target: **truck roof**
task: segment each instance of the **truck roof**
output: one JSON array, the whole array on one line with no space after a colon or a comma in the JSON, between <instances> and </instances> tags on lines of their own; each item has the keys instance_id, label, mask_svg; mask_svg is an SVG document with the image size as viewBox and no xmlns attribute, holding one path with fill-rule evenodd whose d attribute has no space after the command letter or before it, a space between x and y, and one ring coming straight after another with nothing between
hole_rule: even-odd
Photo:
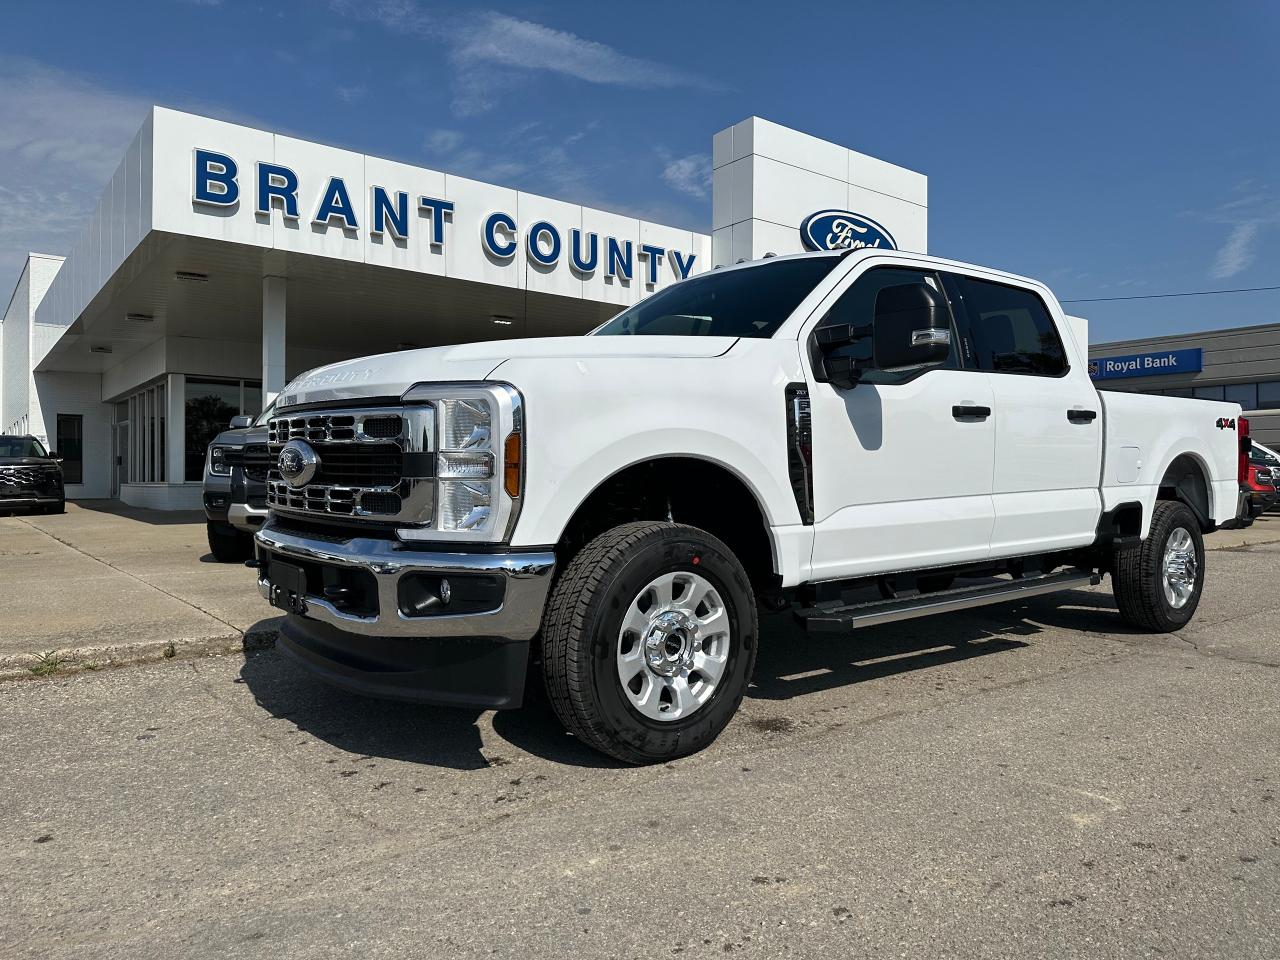
<instances>
[{"instance_id":1,"label":"truck roof","mask_svg":"<svg viewBox=\"0 0 1280 960\"><path fill-rule=\"evenodd\" d=\"M980 264L953 260L927 254L895 249L864 247L865 248L830 251L825 250L783 255L768 255L759 259L714 267L713 271L748 269L781 260L808 258L853 258L864 259L877 256L903 257L942 269L953 268L972 269L995 275L1019 284L1027 284L1045 287L1044 283L1038 280Z\"/></svg>"}]
</instances>

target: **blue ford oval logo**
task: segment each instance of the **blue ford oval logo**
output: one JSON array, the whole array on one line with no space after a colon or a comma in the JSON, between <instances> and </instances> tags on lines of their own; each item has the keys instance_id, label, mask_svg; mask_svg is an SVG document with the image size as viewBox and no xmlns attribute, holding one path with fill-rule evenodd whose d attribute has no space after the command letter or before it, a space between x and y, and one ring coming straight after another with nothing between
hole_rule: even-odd
<instances>
[{"instance_id":1,"label":"blue ford oval logo","mask_svg":"<svg viewBox=\"0 0 1280 960\"><path fill-rule=\"evenodd\" d=\"M825 250L856 249L867 247L893 250L897 249L895 241L887 229L875 221L863 215L844 210L822 210L812 214L804 220L801 226L802 241L807 250Z\"/></svg>"}]
</instances>

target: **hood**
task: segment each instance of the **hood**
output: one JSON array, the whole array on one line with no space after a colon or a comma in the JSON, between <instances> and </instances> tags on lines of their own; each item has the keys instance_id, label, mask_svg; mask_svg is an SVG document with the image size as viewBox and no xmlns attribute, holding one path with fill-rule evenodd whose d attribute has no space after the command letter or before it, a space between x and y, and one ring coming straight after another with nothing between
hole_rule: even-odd
<instances>
[{"instance_id":1,"label":"hood","mask_svg":"<svg viewBox=\"0 0 1280 960\"><path fill-rule=\"evenodd\" d=\"M268 431L267 426L259 426L235 429L229 429L221 432L210 442L222 445L231 446L244 446L251 443L267 443Z\"/></svg>"},{"instance_id":2,"label":"hood","mask_svg":"<svg viewBox=\"0 0 1280 960\"><path fill-rule=\"evenodd\" d=\"M398 352L334 364L312 370L287 385L278 403L282 408L298 404L374 398L399 398L408 388L419 382L477 381L490 378L507 359L578 360L597 358L710 358L725 354L736 342L736 338L667 336L579 336L492 341Z\"/></svg>"},{"instance_id":3,"label":"hood","mask_svg":"<svg viewBox=\"0 0 1280 960\"><path fill-rule=\"evenodd\" d=\"M0 457L0 466L25 466L48 465L56 465L56 461L51 458L25 457Z\"/></svg>"}]
</instances>

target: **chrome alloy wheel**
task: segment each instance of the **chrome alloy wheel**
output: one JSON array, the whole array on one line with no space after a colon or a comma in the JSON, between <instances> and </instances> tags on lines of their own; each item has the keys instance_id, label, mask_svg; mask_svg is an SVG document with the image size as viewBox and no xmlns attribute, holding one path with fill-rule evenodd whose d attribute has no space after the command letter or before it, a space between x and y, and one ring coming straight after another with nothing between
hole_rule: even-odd
<instances>
[{"instance_id":1,"label":"chrome alloy wheel","mask_svg":"<svg viewBox=\"0 0 1280 960\"><path fill-rule=\"evenodd\" d=\"M1171 607L1179 609L1185 606L1194 593L1197 579L1198 563L1194 542L1189 531L1182 527L1178 527L1171 534L1167 543L1162 564L1162 584L1165 596Z\"/></svg>"},{"instance_id":2,"label":"chrome alloy wheel","mask_svg":"<svg viewBox=\"0 0 1280 960\"><path fill-rule=\"evenodd\" d=\"M619 633L617 652L617 673L623 689L633 706L645 717L659 721L673 721L689 717L711 699L727 667L731 638L728 613L717 590L701 575L684 571L661 575L644 587L627 608Z\"/></svg>"}]
</instances>

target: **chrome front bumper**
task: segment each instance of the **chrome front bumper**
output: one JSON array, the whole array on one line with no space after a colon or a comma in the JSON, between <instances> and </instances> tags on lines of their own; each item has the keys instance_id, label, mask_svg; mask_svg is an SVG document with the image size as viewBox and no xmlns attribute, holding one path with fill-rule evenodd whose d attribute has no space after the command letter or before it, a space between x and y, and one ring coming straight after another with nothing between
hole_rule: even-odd
<instances>
[{"instance_id":1,"label":"chrome front bumper","mask_svg":"<svg viewBox=\"0 0 1280 960\"><path fill-rule=\"evenodd\" d=\"M529 641L538 630L555 566L553 551L520 552L496 547L493 552L466 553L416 550L409 544L384 539L358 538L343 542L329 542L275 529L269 523L255 534L260 562L265 554L287 563L291 560L363 570L373 575L377 586L377 612L367 616L344 611L325 599L311 594L297 599L293 613L349 633L379 637L456 638L494 638L519 642ZM400 580L411 573L441 577L484 574L500 576L504 583L501 601L493 609L454 615L446 611L426 616L405 616L400 606ZM269 562L260 564L258 584L261 595L275 605L279 590L269 579Z\"/></svg>"}]
</instances>

